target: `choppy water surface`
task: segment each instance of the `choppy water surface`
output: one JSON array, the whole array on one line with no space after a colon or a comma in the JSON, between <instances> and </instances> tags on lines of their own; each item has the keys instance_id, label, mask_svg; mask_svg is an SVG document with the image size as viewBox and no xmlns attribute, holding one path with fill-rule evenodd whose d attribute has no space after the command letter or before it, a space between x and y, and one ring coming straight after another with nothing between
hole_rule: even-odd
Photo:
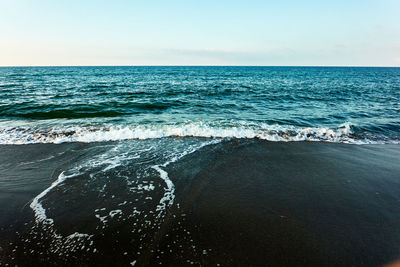
<instances>
[{"instance_id":1,"label":"choppy water surface","mask_svg":"<svg viewBox=\"0 0 400 267\"><path fill-rule=\"evenodd\" d=\"M0 143L11 144L81 141L86 142L112 140L158 138L168 136L229 137L258 138L283 141L314 140L367 143L398 142L400 134L400 68L334 68L312 67L55 67L29 68L0 68Z\"/></svg>"}]
</instances>

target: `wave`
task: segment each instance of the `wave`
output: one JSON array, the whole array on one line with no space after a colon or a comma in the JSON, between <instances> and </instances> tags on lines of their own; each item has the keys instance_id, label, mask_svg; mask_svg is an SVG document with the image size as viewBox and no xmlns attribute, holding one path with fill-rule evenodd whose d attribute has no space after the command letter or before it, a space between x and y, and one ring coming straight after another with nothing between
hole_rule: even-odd
<instances>
[{"instance_id":1,"label":"wave","mask_svg":"<svg viewBox=\"0 0 400 267\"><path fill-rule=\"evenodd\" d=\"M35 105L32 100L7 106L4 110L0 111L0 116L8 118L18 118L42 120L51 119L67 119L90 118L97 118L118 117L127 115L138 114L145 112L157 112L181 105L185 105L185 101L180 101L168 102L168 101L156 103L144 102L140 102L130 103L132 102L121 103L108 101L107 103L101 103L88 105L86 104L81 104L69 105L68 108L62 107L58 105Z\"/></svg>"},{"instance_id":2,"label":"wave","mask_svg":"<svg viewBox=\"0 0 400 267\"><path fill-rule=\"evenodd\" d=\"M113 141L135 139L143 140L146 139L154 139L168 137L189 137L212 138L254 138L272 141L319 141L343 143L366 144L389 143L400 143L398 139L391 139L377 136L357 134L353 131L354 125L347 123L340 125L336 128L318 127L301 127L285 125L249 124L244 123L235 125L225 126L214 126L199 122L189 122L191 123L176 125L113 125L97 127L91 126L60 126L48 127L28 126L24 127L0 126L0 144L22 144L45 143L82 142L88 143L92 142Z\"/></svg>"}]
</instances>

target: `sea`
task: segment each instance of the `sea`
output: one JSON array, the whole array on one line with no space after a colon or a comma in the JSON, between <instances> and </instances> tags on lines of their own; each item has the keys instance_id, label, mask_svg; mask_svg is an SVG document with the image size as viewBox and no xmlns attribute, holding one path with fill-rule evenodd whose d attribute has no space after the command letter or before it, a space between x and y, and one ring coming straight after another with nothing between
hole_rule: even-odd
<instances>
[{"instance_id":1,"label":"sea","mask_svg":"<svg viewBox=\"0 0 400 267\"><path fill-rule=\"evenodd\" d=\"M238 207L233 208L234 198L226 200L225 196L239 194L246 184L243 180L254 176L242 174L242 183L228 181L203 201L191 199L190 195L203 196L184 189L189 180L192 187L203 190L201 184L194 185L197 175L207 177L202 166L207 163L207 173L224 165L229 155L245 151L236 166L242 166L236 173L247 168L262 181L269 178L268 151L280 151L274 159L281 170L296 166L310 177L317 174L326 179L339 176L341 165L333 172L327 167L302 168L309 163L298 158L300 152L308 155L321 151L321 157L309 158L310 162L320 162L328 153L350 155L349 148L357 155L369 155L367 165L372 167L374 158L379 158L382 149L389 149L388 165L373 177L389 177L386 185L388 198L376 209L398 211L398 190L392 192L399 184L397 151L400 143L400 68L362 67L290 67L178 66L121 66L83 67L0 67L0 184L1 220L0 264L36 265L95 265L104 263L125 266L171 265L235 266L283 265L285 250L271 252L266 260L261 252L237 258L226 251L240 252L242 241L251 248L252 240L222 237L212 244L200 239L206 235L210 241L217 235L211 230L227 225L227 221L208 218L204 207L199 214L194 207L208 203L211 210L215 203L229 203L220 211L227 214L250 207L243 203L264 203L263 208L284 203L268 199L270 187L258 200L251 198L258 194L249 193ZM365 257L367 265L382 264L399 256L394 248L399 245L400 233L391 226L383 236L393 238L387 249L373 247L376 254L360 252L367 242L363 240L354 254L324 254L329 245L315 245L314 240L331 240L332 247L356 248L358 239L346 240L344 233L325 238L326 229L299 239L298 223L281 233L278 226L292 216L271 210L262 212L278 217L254 226L258 229L267 224L281 234L296 232L294 240L306 240L311 249L300 255L295 253L305 246L299 241L297 248L292 244L286 257L298 261L303 254L304 266L324 264L324 256L332 266L357 264L361 257ZM239 217L248 216L247 230L233 228L232 232L251 231L252 219L267 218L247 212ZM353 171L358 162L350 167L343 185L354 176L362 180L364 176ZM353 205L334 200L337 209L329 215L331 219L343 208ZM309 190L302 184L289 195L294 199L303 199L296 192ZM328 181L307 196L322 194L329 185ZM388 212L383 218L395 223L399 222L398 216ZM298 153L281 163L282 151ZM292 202L290 211L309 210L311 206L299 207ZM269 242L284 242L276 235L269 241L265 233L263 246ZM235 177L235 172L224 168L221 177ZM322 247L317 261L312 252L313 246ZM374 227L367 224L357 237L363 236ZM346 228L347 222L337 222L336 232ZM203 225L214 220L214 225L195 233ZM348 218L364 210L353 207ZM327 216L318 223L325 225L332 223ZM288 172L285 179L296 177L296 172ZM328 156L327 162L340 162L333 156ZM362 181L358 189L351 187L354 193L363 189ZM202 161L195 161L196 152L202 157ZM305 211L303 218L315 216ZM360 223L359 216L353 219L354 224ZM366 176L373 174L360 168ZM350 162L350 156L339 161ZM181 208L191 202L192 208ZM334 185L339 193L342 185ZM270 172L279 176L279 169ZM254 146L253 150L240 150ZM253 168L263 168L259 173Z\"/></svg>"},{"instance_id":2,"label":"sea","mask_svg":"<svg viewBox=\"0 0 400 267\"><path fill-rule=\"evenodd\" d=\"M0 144L11 144L79 142L94 142L114 140L147 139L169 137L242 138L257 138L273 141L317 141L359 143L398 143L400 139L400 68L328 67L23 67L13 68L0 68Z\"/></svg>"}]
</instances>

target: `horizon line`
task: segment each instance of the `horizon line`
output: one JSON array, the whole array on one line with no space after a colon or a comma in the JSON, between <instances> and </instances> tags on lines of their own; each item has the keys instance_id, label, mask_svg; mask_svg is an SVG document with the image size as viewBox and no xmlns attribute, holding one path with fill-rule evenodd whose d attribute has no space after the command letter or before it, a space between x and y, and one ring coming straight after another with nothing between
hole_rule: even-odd
<instances>
[{"instance_id":1,"label":"horizon line","mask_svg":"<svg viewBox=\"0 0 400 267\"><path fill-rule=\"evenodd\" d=\"M365 67L376 68L400 68L400 66L371 65L172 65L161 64L159 65L0 65L0 68L9 68L16 67L14 68L22 67L20 68L27 67L344 67L361 68Z\"/></svg>"}]
</instances>

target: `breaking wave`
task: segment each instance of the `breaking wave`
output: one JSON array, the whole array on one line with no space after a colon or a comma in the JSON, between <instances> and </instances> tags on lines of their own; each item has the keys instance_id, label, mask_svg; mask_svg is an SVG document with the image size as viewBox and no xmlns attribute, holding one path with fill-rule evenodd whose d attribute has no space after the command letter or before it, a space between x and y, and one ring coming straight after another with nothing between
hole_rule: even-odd
<instances>
[{"instance_id":1,"label":"breaking wave","mask_svg":"<svg viewBox=\"0 0 400 267\"><path fill-rule=\"evenodd\" d=\"M342 124L335 128L319 127L304 127L277 125L242 123L226 126L216 126L198 122L192 122L187 124L175 125L139 125L135 126L125 125L114 125L97 127L93 126L65 126L41 127L37 126L33 127L8 127L2 126L0 129L0 144L22 144L45 143L82 142L88 143L90 142L113 141L135 139L143 140L170 137L190 137L213 138L254 138L272 141L320 141L342 143L369 144L386 143L399 143L398 140L380 136L375 136L356 133L353 130L355 126L350 123Z\"/></svg>"}]
</instances>

